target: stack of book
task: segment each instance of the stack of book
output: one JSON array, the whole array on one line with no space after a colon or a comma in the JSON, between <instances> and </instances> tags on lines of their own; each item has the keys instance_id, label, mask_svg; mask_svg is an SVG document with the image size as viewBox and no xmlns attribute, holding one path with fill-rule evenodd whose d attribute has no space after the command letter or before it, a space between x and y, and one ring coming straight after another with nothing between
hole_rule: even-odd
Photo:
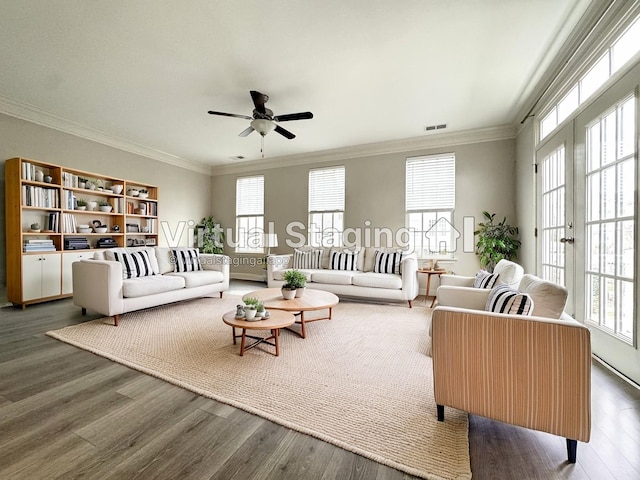
<instances>
[{"instance_id":1,"label":"stack of book","mask_svg":"<svg viewBox=\"0 0 640 480\"><path fill-rule=\"evenodd\" d=\"M53 244L53 240L49 239L29 239L24 242L23 249L24 252L33 252L52 251L56 251L55 245Z\"/></svg>"},{"instance_id":2,"label":"stack of book","mask_svg":"<svg viewBox=\"0 0 640 480\"><path fill-rule=\"evenodd\" d=\"M64 240L64 250L72 250L91 249L90 245L86 237L66 237Z\"/></svg>"}]
</instances>

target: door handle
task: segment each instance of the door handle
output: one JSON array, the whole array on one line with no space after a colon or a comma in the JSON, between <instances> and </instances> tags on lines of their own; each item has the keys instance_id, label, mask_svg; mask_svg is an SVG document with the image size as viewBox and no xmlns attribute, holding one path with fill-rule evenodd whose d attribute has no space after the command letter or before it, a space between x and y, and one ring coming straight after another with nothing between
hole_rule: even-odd
<instances>
[{"instance_id":1,"label":"door handle","mask_svg":"<svg viewBox=\"0 0 640 480\"><path fill-rule=\"evenodd\" d=\"M574 237L568 237L564 238L562 238L561 237L560 242L563 243L573 244L575 240Z\"/></svg>"}]
</instances>

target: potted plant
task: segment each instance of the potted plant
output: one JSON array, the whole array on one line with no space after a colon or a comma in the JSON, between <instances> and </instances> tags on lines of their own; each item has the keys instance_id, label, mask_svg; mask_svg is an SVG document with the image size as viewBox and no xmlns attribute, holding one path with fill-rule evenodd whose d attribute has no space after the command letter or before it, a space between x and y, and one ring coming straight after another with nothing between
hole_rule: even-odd
<instances>
[{"instance_id":1,"label":"potted plant","mask_svg":"<svg viewBox=\"0 0 640 480\"><path fill-rule=\"evenodd\" d=\"M258 306L261 302L256 298L250 297L243 300L245 305L244 308L245 316L245 320L250 321L256 320L256 317Z\"/></svg>"},{"instance_id":2,"label":"potted plant","mask_svg":"<svg viewBox=\"0 0 640 480\"><path fill-rule=\"evenodd\" d=\"M202 253L217 254L223 254L223 244L225 240L225 235L220 223L217 222L213 216L203 217L200 223L202 228L202 245L200 248Z\"/></svg>"},{"instance_id":3,"label":"potted plant","mask_svg":"<svg viewBox=\"0 0 640 480\"><path fill-rule=\"evenodd\" d=\"M83 177L79 177L78 180L78 188L85 189L83 188L87 188L87 184L88 180L87 179Z\"/></svg>"},{"instance_id":4,"label":"potted plant","mask_svg":"<svg viewBox=\"0 0 640 480\"><path fill-rule=\"evenodd\" d=\"M298 270L292 269L287 271L283 274L283 278L285 282L284 288L285 286L289 286L289 290L295 290L294 297L301 297L304 292L304 288L306 287L306 278L304 274Z\"/></svg>"},{"instance_id":5,"label":"potted plant","mask_svg":"<svg viewBox=\"0 0 640 480\"><path fill-rule=\"evenodd\" d=\"M98 204L100 211L107 213L111 212L112 208L112 206L108 201L104 200L100 200L98 203Z\"/></svg>"},{"instance_id":6,"label":"potted plant","mask_svg":"<svg viewBox=\"0 0 640 480\"><path fill-rule=\"evenodd\" d=\"M140 189L142 190L139 190L138 197L142 199L145 199L149 197L149 193L148 190L144 189Z\"/></svg>"},{"instance_id":7,"label":"potted plant","mask_svg":"<svg viewBox=\"0 0 640 480\"><path fill-rule=\"evenodd\" d=\"M77 210L86 210L87 208L87 201L83 199L77 199L76 206L77 204Z\"/></svg>"},{"instance_id":8,"label":"potted plant","mask_svg":"<svg viewBox=\"0 0 640 480\"><path fill-rule=\"evenodd\" d=\"M506 216L500 223L494 223L495 214L490 214L486 211L482 211L486 222L479 223L479 227L473 234L479 236L476 245L476 252L480 259L481 266L491 272L495 266L501 259L514 260L517 256L517 252L521 244L519 240L515 238L518 234L518 227L509 225L506 221Z\"/></svg>"}]
</instances>

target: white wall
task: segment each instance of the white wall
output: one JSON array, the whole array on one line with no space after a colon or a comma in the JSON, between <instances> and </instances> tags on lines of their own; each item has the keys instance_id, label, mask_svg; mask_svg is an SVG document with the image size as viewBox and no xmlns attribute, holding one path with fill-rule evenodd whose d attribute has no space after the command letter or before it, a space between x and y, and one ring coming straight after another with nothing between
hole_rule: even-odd
<instances>
[{"instance_id":1,"label":"white wall","mask_svg":"<svg viewBox=\"0 0 640 480\"><path fill-rule=\"evenodd\" d=\"M0 161L2 162L0 190L0 217L4 226L5 206L4 183L4 163L7 158L22 157L130 180L134 180L159 186L159 220L168 222L172 232L176 232L182 222L197 221L211 212L210 176L170 165L48 128L0 114ZM5 229L0 230L0 272L2 283L6 285L5 266ZM186 245L187 237L186 228L179 240L180 245ZM159 238L159 244L168 244L162 233Z\"/></svg>"},{"instance_id":2,"label":"white wall","mask_svg":"<svg viewBox=\"0 0 640 480\"><path fill-rule=\"evenodd\" d=\"M480 222L483 210L495 212L500 219L505 215L512 224L515 219L515 139L511 139L395 153L312 163L313 156L304 164L285 167L256 169L252 171L233 174L214 175L212 179L213 213L225 228L233 228L235 224L235 185L237 177L259 174L265 175L265 222L273 221L281 245L271 253L290 253L292 249L285 245L287 223L291 221L307 222L308 169L324 166L344 165L346 172L346 191L345 228L378 228L388 227L394 231L404 227L405 163L407 157L430 154L454 152L456 156L456 207L454 225L461 230L464 216L473 216ZM461 252L461 245L456 254L458 261L452 266L457 273L472 275L480 268L476 254ZM232 274L237 277L261 277L261 266L239 265L232 267ZM237 263L249 257L241 255L236 256L227 248L226 253L236 258Z\"/></svg>"}]
</instances>

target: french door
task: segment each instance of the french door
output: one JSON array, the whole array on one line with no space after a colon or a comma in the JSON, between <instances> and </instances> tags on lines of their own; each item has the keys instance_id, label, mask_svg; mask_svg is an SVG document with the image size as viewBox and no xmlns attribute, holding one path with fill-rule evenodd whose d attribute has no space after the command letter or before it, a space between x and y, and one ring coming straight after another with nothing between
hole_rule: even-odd
<instances>
[{"instance_id":1,"label":"french door","mask_svg":"<svg viewBox=\"0 0 640 480\"><path fill-rule=\"evenodd\" d=\"M566 287L569 292L566 309L567 313L571 314L575 312L573 295L574 289L574 244L576 237L574 232L573 165L573 125L568 125L549 138L536 154L537 182L537 268L538 276Z\"/></svg>"},{"instance_id":2,"label":"french door","mask_svg":"<svg viewBox=\"0 0 640 480\"><path fill-rule=\"evenodd\" d=\"M640 70L639 64L580 112L574 120L547 140L536 152L537 174L537 221L538 229L537 270L539 276L566 286L570 293L566 311L590 328L593 353L636 382L640 384L640 366L638 305L640 294L637 278L639 273L638 192L639 179L638 158L639 128L638 97Z\"/></svg>"}]
</instances>

